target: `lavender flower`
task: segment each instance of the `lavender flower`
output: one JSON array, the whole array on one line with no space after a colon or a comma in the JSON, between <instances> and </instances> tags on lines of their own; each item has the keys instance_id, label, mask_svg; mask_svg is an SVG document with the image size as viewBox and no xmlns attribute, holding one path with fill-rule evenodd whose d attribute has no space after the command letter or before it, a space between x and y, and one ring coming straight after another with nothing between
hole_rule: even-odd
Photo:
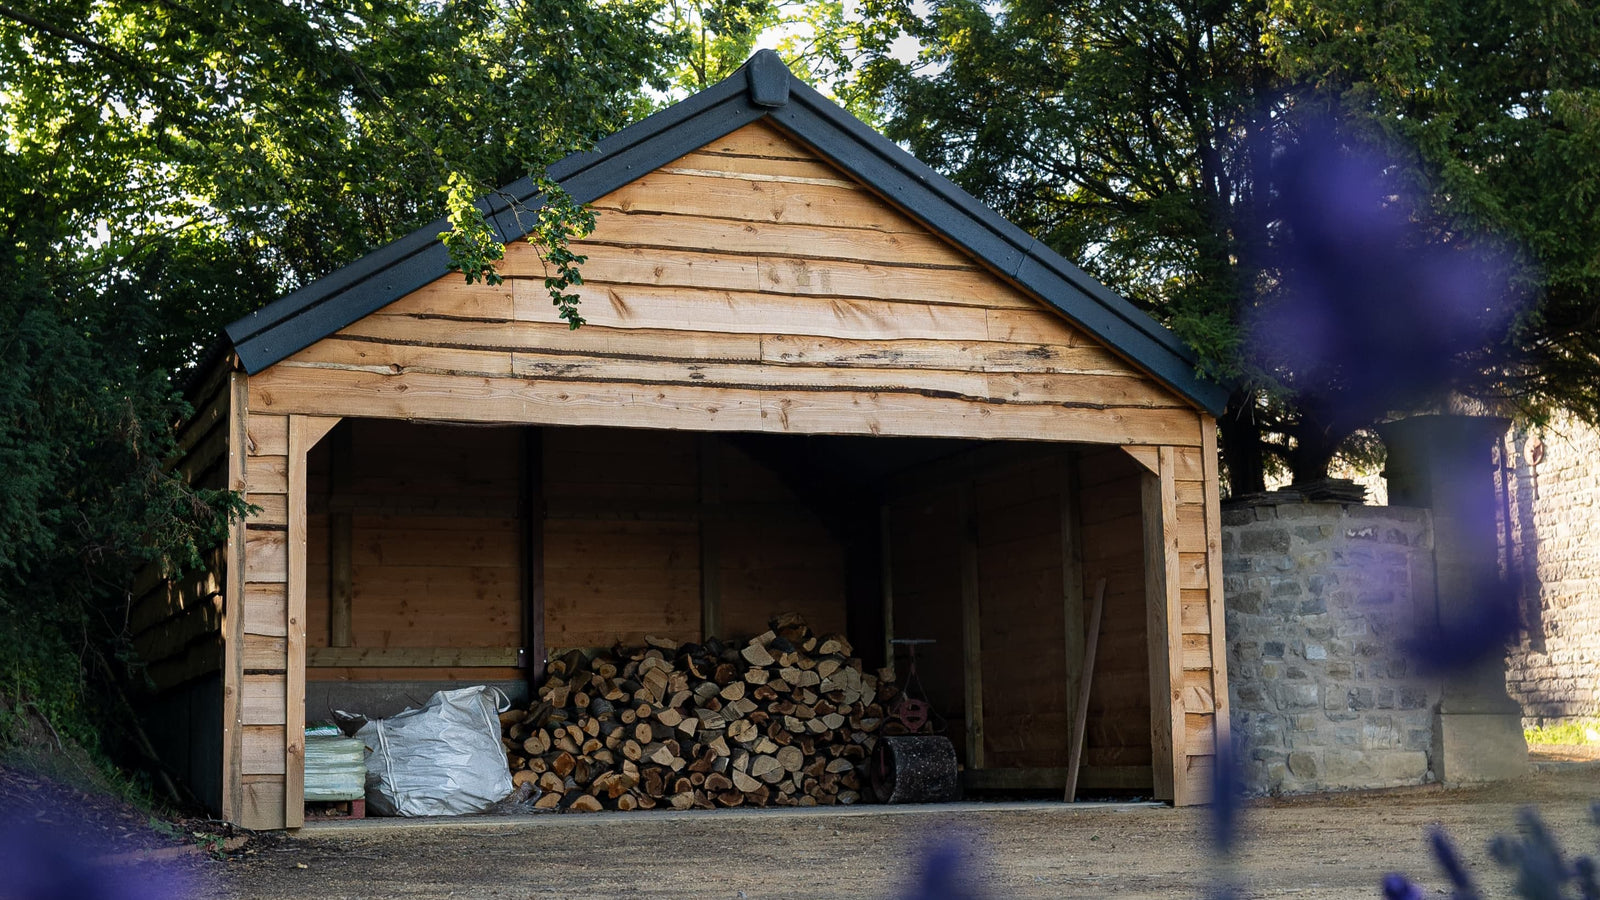
<instances>
[{"instance_id":1,"label":"lavender flower","mask_svg":"<svg viewBox=\"0 0 1600 900\"><path fill-rule=\"evenodd\" d=\"M1398 873L1390 873L1383 878L1383 897L1387 900L1423 900L1424 896L1420 888Z\"/></svg>"},{"instance_id":2,"label":"lavender flower","mask_svg":"<svg viewBox=\"0 0 1600 900\"><path fill-rule=\"evenodd\" d=\"M1429 838L1432 851L1441 868L1444 870L1454 889L1453 900L1477 900L1480 896L1455 848L1442 828L1436 826L1430 830Z\"/></svg>"}]
</instances>

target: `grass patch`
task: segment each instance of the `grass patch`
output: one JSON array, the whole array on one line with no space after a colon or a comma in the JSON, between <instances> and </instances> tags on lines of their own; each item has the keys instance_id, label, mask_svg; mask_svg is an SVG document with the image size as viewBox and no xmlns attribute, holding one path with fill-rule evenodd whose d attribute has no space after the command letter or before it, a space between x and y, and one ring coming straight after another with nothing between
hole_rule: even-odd
<instances>
[{"instance_id":1,"label":"grass patch","mask_svg":"<svg viewBox=\"0 0 1600 900\"><path fill-rule=\"evenodd\" d=\"M1571 721L1557 724L1525 729L1525 735L1528 745L1600 745L1600 719L1588 719Z\"/></svg>"}]
</instances>

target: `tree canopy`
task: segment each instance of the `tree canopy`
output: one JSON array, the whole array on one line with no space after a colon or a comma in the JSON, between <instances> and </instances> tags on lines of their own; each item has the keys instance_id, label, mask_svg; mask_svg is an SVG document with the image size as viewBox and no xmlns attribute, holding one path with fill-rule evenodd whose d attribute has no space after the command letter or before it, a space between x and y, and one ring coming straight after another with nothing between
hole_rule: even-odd
<instances>
[{"instance_id":1,"label":"tree canopy","mask_svg":"<svg viewBox=\"0 0 1600 900\"><path fill-rule=\"evenodd\" d=\"M1440 0L1300 2L1296 0L1069 2L945 0L925 7L900 0L867 0L858 21L843 22L825 47L841 96L923 159L1151 312L1195 345L1210 373L1238 384L1220 428L1234 492L1260 490L1266 468L1284 464L1298 479L1325 475L1332 454L1380 417L1444 403L1454 393L1505 404L1536 416L1557 405L1599 418L1600 340L1594 327L1600 304L1600 217L1592 200L1600 186L1600 75L1596 69L1597 12L1581 3ZM1402 303L1459 290L1461 281L1424 275L1422 261L1438 276L1460 265L1498 288L1474 316L1472 339L1435 342L1436 358L1397 373L1404 384L1351 376L1416 333L1382 334L1430 322L1395 318L1393 282L1410 283ZM1291 291L1313 223L1342 215L1339 205L1356 197L1369 207L1340 241L1322 240L1320 259L1367 273L1330 291ZM1265 326L1307 302L1325 304L1298 317L1350 325L1343 359L1308 365L1304 353ZM1308 167L1357 158L1367 182L1343 197L1294 189ZM1366 263L1358 229L1398 211L1389 245L1409 248L1388 260L1410 269L1385 276Z\"/></svg>"},{"instance_id":2,"label":"tree canopy","mask_svg":"<svg viewBox=\"0 0 1600 900\"><path fill-rule=\"evenodd\" d=\"M227 322L441 216L452 217L459 258L479 275L498 249L471 200L627 124L668 88L685 38L662 27L659 4L644 0L605 3L385 0L280 3L255 0L0 0L0 633L0 665L9 676L0 697L0 727L25 705L80 738L93 738L93 710L114 712L115 684L128 675L127 590L134 568L150 559L175 567L194 563L238 506L237 497L191 489L165 467L184 405L175 386Z\"/></svg>"}]
</instances>

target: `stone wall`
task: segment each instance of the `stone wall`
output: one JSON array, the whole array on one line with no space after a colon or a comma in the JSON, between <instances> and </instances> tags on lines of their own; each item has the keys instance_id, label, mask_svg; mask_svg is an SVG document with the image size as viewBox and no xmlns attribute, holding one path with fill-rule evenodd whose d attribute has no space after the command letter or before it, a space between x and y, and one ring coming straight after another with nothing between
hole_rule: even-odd
<instances>
[{"instance_id":1,"label":"stone wall","mask_svg":"<svg viewBox=\"0 0 1600 900\"><path fill-rule=\"evenodd\" d=\"M1432 523L1426 510L1327 503L1269 502L1224 509L1223 541L1230 690L1234 730L1248 741L1248 780L1255 793L1289 793L1416 784L1428 780L1433 713L1440 696L1438 683L1416 677L1395 642L1418 618L1431 619L1434 601Z\"/></svg>"},{"instance_id":2,"label":"stone wall","mask_svg":"<svg viewBox=\"0 0 1600 900\"><path fill-rule=\"evenodd\" d=\"M1563 416L1541 431L1514 429L1504 442L1500 468L1502 557L1505 574L1520 589L1526 634L1508 658L1507 688L1523 707L1525 724L1532 725L1600 717L1600 460L1600 431Z\"/></svg>"}]
</instances>

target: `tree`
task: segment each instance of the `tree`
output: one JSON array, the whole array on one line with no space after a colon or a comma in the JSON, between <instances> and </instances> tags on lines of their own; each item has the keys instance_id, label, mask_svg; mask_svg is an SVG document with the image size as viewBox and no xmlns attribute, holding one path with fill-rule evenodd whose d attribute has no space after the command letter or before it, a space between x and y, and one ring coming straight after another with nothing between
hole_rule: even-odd
<instances>
[{"instance_id":1,"label":"tree","mask_svg":"<svg viewBox=\"0 0 1600 900\"><path fill-rule=\"evenodd\" d=\"M3 708L43 710L58 727L92 743L96 719L84 711L115 708L116 682L139 670L127 652L127 587L136 565L152 558L176 569L193 564L239 507L238 498L190 489L163 467L174 449L171 425L184 412L174 384L230 320L440 216L451 215L458 256L480 278L499 247L470 200L619 128L651 104L645 90L665 91L680 40L655 27L653 2L604 3L382 0L281 3L265 0L0 0L0 664L6 673ZM583 212L567 205L568 220L550 223L558 235Z\"/></svg>"},{"instance_id":2,"label":"tree","mask_svg":"<svg viewBox=\"0 0 1600 900\"><path fill-rule=\"evenodd\" d=\"M1286 464L1298 480L1322 476L1335 452L1377 418L1460 391L1537 409L1555 402L1596 416L1592 387L1600 370L1591 332L1597 294L1590 269L1600 244L1582 200L1554 198L1549 185L1570 183L1581 198L1596 189L1593 57L1582 60L1597 33L1593 12L1560 5L1440 2L1307 4L1283 0L1112 3L1099 0L934 3L924 14L904 0L872 0L825 49L839 79L836 89L858 112L877 117L891 137L1169 325L1199 351L1205 371L1236 385L1218 428L1234 494L1261 490L1268 467ZM1345 158L1374 159L1367 196L1404 211L1404 239L1418 247L1465 249L1456 258L1486 270L1485 235L1503 236L1514 250L1498 271L1507 287L1494 302L1504 309L1529 296L1533 305L1514 318L1481 317L1474 343L1450 342L1449 355L1426 368L1427 384L1357 396L1347 377L1361 359L1311 367L1255 330L1259 317L1308 298L1285 288L1297 241L1292 204L1319 198L1291 187L1306 152L1332 146ZM895 55L909 37L920 48L909 62Z\"/></svg>"}]
</instances>

